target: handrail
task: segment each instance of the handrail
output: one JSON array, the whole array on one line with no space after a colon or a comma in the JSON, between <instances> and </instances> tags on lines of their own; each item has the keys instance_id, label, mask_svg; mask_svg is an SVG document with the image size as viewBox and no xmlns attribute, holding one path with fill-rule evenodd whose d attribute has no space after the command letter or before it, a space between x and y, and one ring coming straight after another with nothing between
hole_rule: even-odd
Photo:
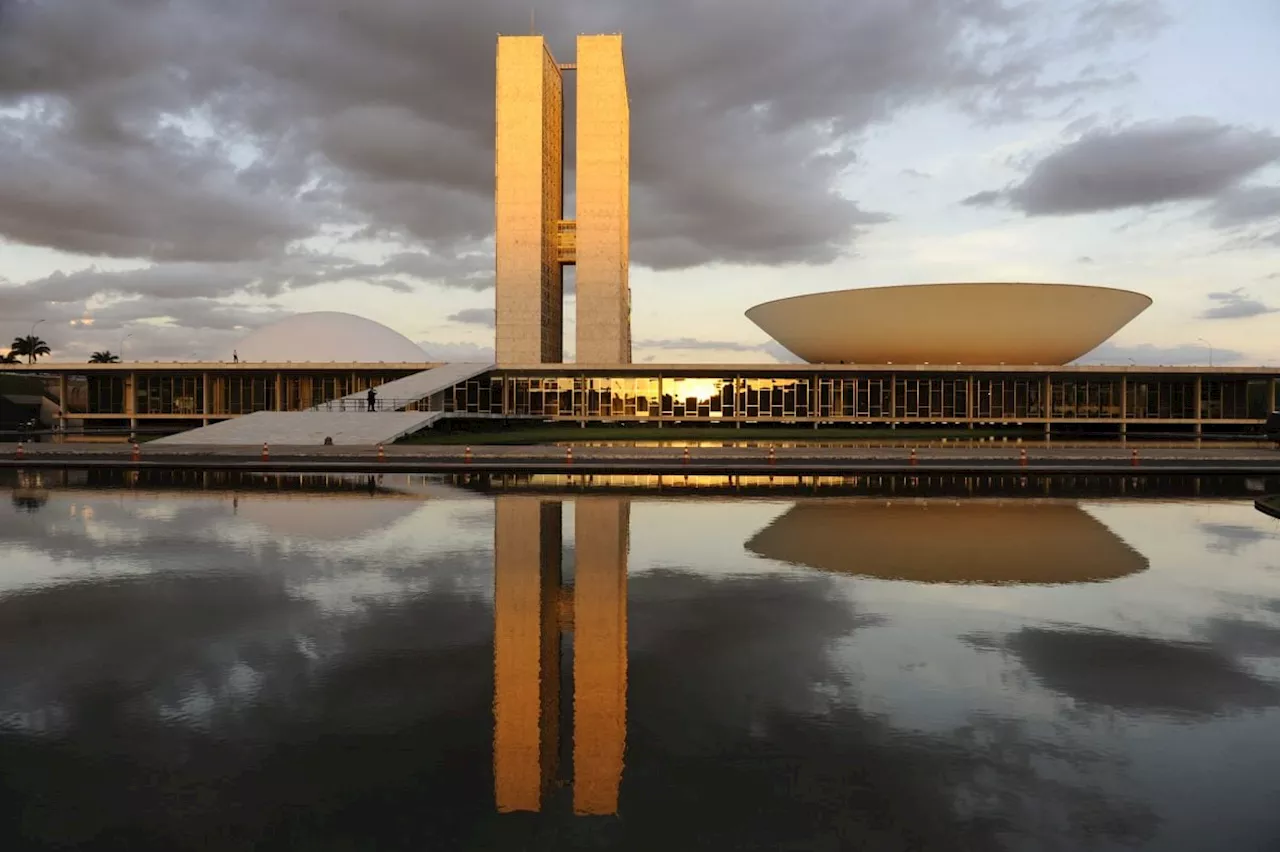
<instances>
[{"instance_id":1,"label":"handrail","mask_svg":"<svg viewBox=\"0 0 1280 852\"><path fill-rule=\"evenodd\" d=\"M443 410L439 407L432 407L430 399L421 397L405 398L392 398L376 397L371 410L367 397L345 397L332 400L313 406L310 410L332 412L385 412L408 411L433 412Z\"/></svg>"}]
</instances>

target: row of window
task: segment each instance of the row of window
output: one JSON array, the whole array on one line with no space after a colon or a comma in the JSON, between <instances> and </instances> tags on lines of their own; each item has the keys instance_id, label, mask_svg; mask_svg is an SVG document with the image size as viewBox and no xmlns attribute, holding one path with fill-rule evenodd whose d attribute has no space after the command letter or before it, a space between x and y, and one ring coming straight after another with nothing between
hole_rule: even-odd
<instances>
[{"instance_id":1,"label":"row of window","mask_svg":"<svg viewBox=\"0 0 1280 852\"><path fill-rule=\"evenodd\" d=\"M681 378L497 377L468 381L446 393L445 410L467 413L576 418L637 418L856 419L999 420L1044 419L1048 398L1050 419L1196 419L1195 378L1129 380L1124 394L1121 379L1012 377L998 378L939 377ZM1204 379L1201 386L1200 415L1203 419L1262 419L1268 414L1268 380Z\"/></svg>"}]
</instances>

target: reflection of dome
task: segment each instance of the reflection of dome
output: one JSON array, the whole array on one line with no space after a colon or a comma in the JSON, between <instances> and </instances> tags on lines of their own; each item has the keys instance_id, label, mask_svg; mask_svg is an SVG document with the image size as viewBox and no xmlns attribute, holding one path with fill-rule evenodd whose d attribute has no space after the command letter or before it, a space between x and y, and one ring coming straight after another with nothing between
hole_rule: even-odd
<instances>
[{"instance_id":1,"label":"reflection of dome","mask_svg":"<svg viewBox=\"0 0 1280 852\"><path fill-rule=\"evenodd\" d=\"M749 309L745 315L790 351L812 363L975 365L1063 365L1094 349L1149 306L1152 299L1139 293L1103 287L1031 283L947 283L845 290L805 295L768 302Z\"/></svg>"},{"instance_id":2,"label":"reflection of dome","mask_svg":"<svg viewBox=\"0 0 1280 852\"><path fill-rule=\"evenodd\" d=\"M244 338L236 347L240 360L250 362L380 362L421 364L427 361L425 353L409 339L382 324L355 315L338 312L315 312L296 315L258 329Z\"/></svg>"},{"instance_id":3,"label":"reflection of dome","mask_svg":"<svg viewBox=\"0 0 1280 852\"><path fill-rule=\"evenodd\" d=\"M424 504L418 499L400 499L346 495L335 497L297 497L286 499L241 494L238 499L237 514L240 518L259 524L276 536L321 541L341 541L352 540L386 529L411 514Z\"/></svg>"},{"instance_id":4,"label":"reflection of dome","mask_svg":"<svg viewBox=\"0 0 1280 852\"><path fill-rule=\"evenodd\" d=\"M869 500L817 500L798 503L747 542L746 548L755 555L825 571L921 582L1000 584L1052 584L1110 580L1147 569L1148 560L1073 502L920 501L887 503Z\"/></svg>"}]
</instances>

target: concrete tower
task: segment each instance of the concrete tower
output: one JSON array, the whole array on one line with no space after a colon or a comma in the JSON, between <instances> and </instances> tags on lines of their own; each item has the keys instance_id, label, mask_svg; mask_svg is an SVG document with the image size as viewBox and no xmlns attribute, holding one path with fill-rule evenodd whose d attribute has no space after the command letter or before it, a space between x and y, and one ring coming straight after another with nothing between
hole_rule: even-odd
<instances>
[{"instance_id":1,"label":"concrete tower","mask_svg":"<svg viewBox=\"0 0 1280 852\"><path fill-rule=\"evenodd\" d=\"M577 64L557 64L542 36L500 36L497 54L495 207L496 215L496 353L499 366L562 362L563 358L563 266L577 265L577 362L610 365L631 362L629 267L629 112L621 35L579 35ZM576 219L563 219L563 74L571 70L578 74L576 193Z\"/></svg>"}]
</instances>

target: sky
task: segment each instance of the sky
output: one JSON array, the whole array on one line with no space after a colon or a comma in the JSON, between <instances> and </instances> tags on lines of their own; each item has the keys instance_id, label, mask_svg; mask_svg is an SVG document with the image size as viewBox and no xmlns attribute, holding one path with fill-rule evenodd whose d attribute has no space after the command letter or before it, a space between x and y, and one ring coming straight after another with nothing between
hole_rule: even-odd
<instances>
[{"instance_id":1,"label":"sky","mask_svg":"<svg viewBox=\"0 0 1280 852\"><path fill-rule=\"evenodd\" d=\"M1143 291L1155 304L1084 361L1125 364L1280 364L1280 50L1280 5L1271 0L801 0L522 0L271 0L0 0L0 341L35 330L63 361L106 349L131 359L224 359L250 330L300 311L345 310L384 323L419 343L432 360L473 360L492 356L493 97L496 35L529 33L531 13L561 62L571 61L577 32L622 32L632 113L632 271L634 359L659 363L794 360L743 315L762 301L816 291L943 281L1041 281L1103 285ZM572 299L566 306L566 349L572 358Z\"/></svg>"}]
</instances>

